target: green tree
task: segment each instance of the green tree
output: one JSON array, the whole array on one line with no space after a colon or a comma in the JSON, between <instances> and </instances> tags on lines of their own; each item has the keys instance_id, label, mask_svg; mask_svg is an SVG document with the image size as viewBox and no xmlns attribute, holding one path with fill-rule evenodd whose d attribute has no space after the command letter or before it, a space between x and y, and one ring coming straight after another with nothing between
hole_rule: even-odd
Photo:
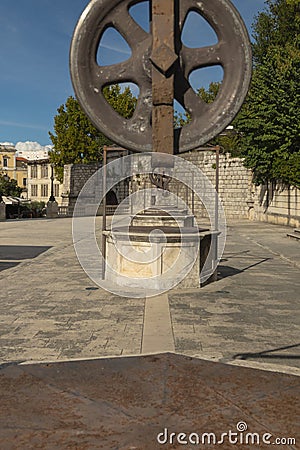
<instances>
[{"instance_id":1,"label":"green tree","mask_svg":"<svg viewBox=\"0 0 300 450\"><path fill-rule=\"evenodd\" d=\"M108 86L104 88L103 93L105 97L108 102L118 114L127 119L131 118L135 110L137 99L133 95L129 87L127 87L121 92L121 85L115 84L117 85Z\"/></svg>"},{"instance_id":2,"label":"green tree","mask_svg":"<svg viewBox=\"0 0 300 450\"><path fill-rule=\"evenodd\" d=\"M218 145L224 150L229 153L233 156L241 156L240 145L240 137L236 132L234 128L232 129L228 129L222 133L217 136L208 143L210 145ZM209 104L213 102L216 98L219 92L221 86L221 82L211 82L207 90L203 86L198 90L198 94L203 101Z\"/></svg>"},{"instance_id":3,"label":"green tree","mask_svg":"<svg viewBox=\"0 0 300 450\"><path fill-rule=\"evenodd\" d=\"M0 174L0 199L4 196L8 196L19 197L22 191L22 188L17 186L17 181L9 178L9 177Z\"/></svg>"},{"instance_id":4,"label":"green tree","mask_svg":"<svg viewBox=\"0 0 300 450\"><path fill-rule=\"evenodd\" d=\"M290 44L294 46L299 46L300 30L300 4L299 0L266 0L267 9L259 14L257 17L253 27L253 35L254 39L253 48L253 56L255 64L263 64L268 52L277 47L285 47L285 45Z\"/></svg>"},{"instance_id":5,"label":"green tree","mask_svg":"<svg viewBox=\"0 0 300 450\"><path fill-rule=\"evenodd\" d=\"M204 102L208 103L212 103L217 95L219 90L220 86L221 83L217 82L211 82L207 90L203 87L202 87L197 90L197 94ZM180 112L175 111L174 116L174 127L176 128L180 128L184 126L189 123L191 119L189 113L187 112L184 114Z\"/></svg>"},{"instance_id":6,"label":"green tree","mask_svg":"<svg viewBox=\"0 0 300 450\"><path fill-rule=\"evenodd\" d=\"M300 121L299 117L300 95L300 31L299 2L280 0L267 0L268 10L259 15L254 26L255 35L255 42L253 47L255 64L250 91L240 113L234 123L241 136L240 144L246 165L253 169L257 184L271 180L276 180L299 186L300 182Z\"/></svg>"},{"instance_id":7,"label":"green tree","mask_svg":"<svg viewBox=\"0 0 300 450\"><path fill-rule=\"evenodd\" d=\"M63 167L65 164L80 163L88 163L101 161L102 157L103 145L112 145L112 142L94 127L81 108L78 101L74 98L70 96L65 103L58 108L58 113L54 118L54 133L49 133L52 142L54 146L50 156L50 160L55 166L56 175L59 181L63 181ZM136 100L128 87L122 93L120 85L114 85L104 88L104 95L107 100L118 113L126 118L130 118L134 112Z\"/></svg>"},{"instance_id":8,"label":"green tree","mask_svg":"<svg viewBox=\"0 0 300 450\"><path fill-rule=\"evenodd\" d=\"M219 145L226 151L232 154L232 156L240 156L240 138L233 128L232 130L227 130L227 131L216 137L207 144L210 145ZM207 90L203 87L198 89L197 94L204 102L209 104L213 102L218 94L222 82L211 82ZM175 128L180 128L189 123L190 117L188 113L185 115L175 112L174 119L174 124Z\"/></svg>"},{"instance_id":9,"label":"green tree","mask_svg":"<svg viewBox=\"0 0 300 450\"><path fill-rule=\"evenodd\" d=\"M199 88L197 92L197 94L204 102L208 104L212 103L215 99L219 91L221 84L220 82L211 82L207 90L203 87Z\"/></svg>"}]
</instances>

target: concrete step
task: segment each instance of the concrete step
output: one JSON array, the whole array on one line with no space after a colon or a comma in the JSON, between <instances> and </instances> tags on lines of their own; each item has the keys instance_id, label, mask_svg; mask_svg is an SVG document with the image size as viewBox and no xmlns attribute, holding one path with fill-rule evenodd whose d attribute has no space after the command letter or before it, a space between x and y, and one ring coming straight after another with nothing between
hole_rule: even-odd
<instances>
[{"instance_id":1,"label":"concrete step","mask_svg":"<svg viewBox=\"0 0 300 450\"><path fill-rule=\"evenodd\" d=\"M299 228L295 229L293 230L295 231L287 233L287 237L292 239L300 241L300 229Z\"/></svg>"}]
</instances>

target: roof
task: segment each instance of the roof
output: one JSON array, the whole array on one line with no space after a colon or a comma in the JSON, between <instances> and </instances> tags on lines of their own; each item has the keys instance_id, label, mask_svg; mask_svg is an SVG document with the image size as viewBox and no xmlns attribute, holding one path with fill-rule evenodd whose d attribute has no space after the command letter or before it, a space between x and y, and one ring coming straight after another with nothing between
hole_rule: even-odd
<instances>
[{"instance_id":1,"label":"roof","mask_svg":"<svg viewBox=\"0 0 300 450\"><path fill-rule=\"evenodd\" d=\"M28 162L28 160L26 158L22 157L16 157L16 160L19 161Z\"/></svg>"},{"instance_id":2,"label":"roof","mask_svg":"<svg viewBox=\"0 0 300 450\"><path fill-rule=\"evenodd\" d=\"M28 204L28 200L17 197L7 196L2 195L2 201L6 204L15 204L27 202Z\"/></svg>"},{"instance_id":3,"label":"roof","mask_svg":"<svg viewBox=\"0 0 300 450\"><path fill-rule=\"evenodd\" d=\"M49 158L44 158L46 159L39 159L31 160L27 160L27 161L29 165L40 164L50 164L50 162Z\"/></svg>"}]
</instances>

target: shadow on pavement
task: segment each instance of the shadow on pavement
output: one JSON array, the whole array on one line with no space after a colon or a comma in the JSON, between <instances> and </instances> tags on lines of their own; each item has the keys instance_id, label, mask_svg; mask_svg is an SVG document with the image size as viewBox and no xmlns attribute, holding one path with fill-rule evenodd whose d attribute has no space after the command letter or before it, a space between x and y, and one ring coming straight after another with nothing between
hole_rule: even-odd
<instances>
[{"instance_id":1,"label":"shadow on pavement","mask_svg":"<svg viewBox=\"0 0 300 450\"><path fill-rule=\"evenodd\" d=\"M221 279L233 276L238 274L242 272L242 271L236 268L229 266L227 266L219 265L217 269L218 271L218 278Z\"/></svg>"},{"instance_id":2,"label":"shadow on pavement","mask_svg":"<svg viewBox=\"0 0 300 450\"><path fill-rule=\"evenodd\" d=\"M0 262L0 272L2 272L2 271L16 267L18 264L19 266L19 262Z\"/></svg>"},{"instance_id":3,"label":"shadow on pavement","mask_svg":"<svg viewBox=\"0 0 300 450\"><path fill-rule=\"evenodd\" d=\"M253 359L261 358L268 359L300 359L300 354L292 354L274 353L276 352L293 348L300 347L300 344L294 344L296 345L291 345L287 346L259 352L253 353L245 353L237 354L233 356L233 359L238 359L242 360Z\"/></svg>"},{"instance_id":4,"label":"shadow on pavement","mask_svg":"<svg viewBox=\"0 0 300 450\"><path fill-rule=\"evenodd\" d=\"M50 246L41 246L7 245L0 245L0 260L18 260L16 261L27 259L32 259L36 257L45 252L51 248Z\"/></svg>"},{"instance_id":5,"label":"shadow on pavement","mask_svg":"<svg viewBox=\"0 0 300 450\"><path fill-rule=\"evenodd\" d=\"M272 259L273 258L264 258L264 259L248 266L243 269L238 269L234 267L229 266L221 265L218 266L218 274L221 279L239 274L244 272L265 262ZM228 260L220 260L223 261L223 262Z\"/></svg>"}]
</instances>

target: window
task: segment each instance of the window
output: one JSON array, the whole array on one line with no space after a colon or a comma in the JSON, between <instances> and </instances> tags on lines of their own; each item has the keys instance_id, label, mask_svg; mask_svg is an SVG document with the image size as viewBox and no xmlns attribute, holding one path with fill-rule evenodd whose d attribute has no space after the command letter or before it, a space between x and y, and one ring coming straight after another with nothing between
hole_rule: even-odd
<instances>
[{"instance_id":1,"label":"window","mask_svg":"<svg viewBox=\"0 0 300 450\"><path fill-rule=\"evenodd\" d=\"M59 184L54 184L54 196L57 197L59 196Z\"/></svg>"},{"instance_id":2,"label":"window","mask_svg":"<svg viewBox=\"0 0 300 450\"><path fill-rule=\"evenodd\" d=\"M31 168L31 178L37 178L37 167L36 165L32 165Z\"/></svg>"},{"instance_id":3,"label":"window","mask_svg":"<svg viewBox=\"0 0 300 450\"><path fill-rule=\"evenodd\" d=\"M41 177L44 178L48 178L48 165L42 165L41 168Z\"/></svg>"},{"instance_id":4,"label":"window","mask_svg":"<svg viewBox=\"0 0 300 450\"><path fill-rule=\"evenodd\" d=\"M27 184L27 178L23 178L23 186L26 186Z\"/></svg>"},{"instance_id":5,"label":"window","mask_svg":"<svg viewBox=\"0 0 300 450\"><path fill-rule=\"evenodd\" d=\"M3 157L3 167L8 167L8 158L7 157Z\"/></svg>"},{"instance_id":6,"label":"window","mask_svg":"<svg viewBox=\"0 0 300 450\"><path fill-rule=\"evenodd\" d=\"M42 184L41 187L41 196L43 197L47 197L48 195L48 185L46 184Z\"/></svg>"},{"instance_id":7,"label":"window","mask_svg":"<svg viewBox=\"0 0 300 450\"><path fill-rule=\"evenodd\" d=\"M31 185L31 196L33 197L37 197L38 195L38 186L36 185Z\"/></svg>"}]
</instances>

